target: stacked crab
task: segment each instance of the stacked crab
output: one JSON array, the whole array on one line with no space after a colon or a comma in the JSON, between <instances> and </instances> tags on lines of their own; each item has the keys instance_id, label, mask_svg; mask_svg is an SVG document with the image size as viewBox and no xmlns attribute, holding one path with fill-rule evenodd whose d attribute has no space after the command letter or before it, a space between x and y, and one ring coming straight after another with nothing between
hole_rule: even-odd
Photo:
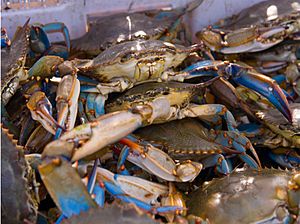
<instances>
[{"instance_id":1,"label":"stacked crab","mask_svg":"<svg viewBox=\"0 0 300 224\"><path fill-rule=\"evenodd\" d=\"M299 5L291 2L293 7L272 18L257 18L264 21L244 25L246 12L196 33L202 43L192 45L182 21L183 15L198 6L202 1L196 1L181 10L127 14L106 18L94 19L87 34L71 43L67 28L61 23L28 26L28 22L18 30L10 45L3 29L1 92L3 130L13 134L18 145L7 145L1 150L21 150L25 155L24 174L16 173L10 174L19 185L13 186L31 200L26 209L15 205L7 205L2 212L3 217L10 221L9 209L18 210L18 221L35 220L37 212L27 215L28 211L39 210L38 222L90 223L125 222L131 223L174 222L220 223L279 222L299 222L300 181L299 166L300 128L299 79L299 44L297 40L300 28ZM46 33L61 31L65 38L65 45L51 45ZM253 7L266 8L281 1L272 1ZM21 168L19 164L11 161L12 170ZM269 168L273 166L292 169L286 170ZM216 178L207 185L202 182ZM243 206L235 208L238 200ZM28 180L26 186L22 181L24 177Z\"/></svg>"}]
</instances>

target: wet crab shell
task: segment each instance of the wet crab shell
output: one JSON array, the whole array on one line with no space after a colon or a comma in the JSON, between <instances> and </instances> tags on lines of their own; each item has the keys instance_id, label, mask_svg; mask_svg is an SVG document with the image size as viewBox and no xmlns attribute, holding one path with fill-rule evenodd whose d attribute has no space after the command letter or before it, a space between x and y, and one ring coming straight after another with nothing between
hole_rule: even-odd
<instances>
[{"instance_id":1,"label":"wet crab shell","mask_svg":"<svg viewBox=\"0 0 300 224\"><path fill-rule=\"evenodd\" d=\"M24 157L16 147L17 147L13 142L11 134L9 134L7 129L1 129L1 198L1 220L5 223L22 223L26 220L28 221L35 222L37 217L37 212L35 207L29 195L28 183L24 176L26 167Z\"/></svg>"},{"instance_id":2,"label":"wet crab shell","mask_svg":"<svg viewBox=\"0 0 300 224\"><path fill-rule=\"evenodd\" d=\"M283 1L268 1L255 5L249 9L244 10L237 16L230 17L213 26L209 26L207 29L197 32L196 36L201 40L212 50L226 54L250 52L258 52L272 47L280 43L285 39L298 39L299 31L299 12L300 8L299 3L291 0L282 2Z\"/></svg>"},{"instance_id":3,"label":"wet crab shell","mask_svg":"<svg viewBox=\"0 0 300 224\"><path fill-rule=\"evenodd\" d=\"M156 83L147 83L136 86L134 88L130 89L120 96L115 99L113 98L108 100L108 102L106 105L106 112L113 112L115 111L132 109L136 105L146 103L144 102L149 102L157 98L162 97L167 98L171 106L175 106L183 107L187 105L195 94L203 95L206 89L197 87L197 85L193 84L175 82L163 83L165 82L160 83Z\"/></svg>"},{"instance_id":4,"label":"wet crab shell","mask_svg":"<svg viewBox=\"0 0 300 224\"><path fill-rule=\"evenodd\" d=\"M300 104L298 103L291 103L290 106L292 113L293 120L292 124L285 119L279 111L275 109L271 109L267 111L257 111L256 115L271 131L278 135L279 135L278 142L279 142L280 137L284 138L289 144L289 147L294 148L300 148Z\"/></svg>"},{"instance_id":5,"label":"wet crab shell","mask_svg":"<svg viewBox=\"0 0 300 224\"><path fill-rule=\"evenodd\" d=\"M12 42L11 47L3 49L1 49L1 56L2 60L1 63L1 93L2 101L5 105L7 103L16 90L19 84L19 82L24 73L23 68L25 64L26 59L26 55L29 47L29 32L30 30L28 25L29 19L22 28L18 29Z\"/></svg>"},{"instance_id":6,"label":"wet crab shell","mask_svg":"<svg viewBox=\"0 0 300 224\"><path fill-rule=\"evenodd\" d=\"M288 202L287 186L291 178L295 172L285 170L265 169L258 171L248 169L239 172L235 172L221 179L215 179L210 182L199 189L190 196L191 200L188 203L189 213L199 216L204 219L208 219L212 224L221 223L229 223L233 224L238 223L252 223L262 221L278 223L284 223L283 219L289 216L290 209ZM299 199L299 191L295 191L294 200ZM265 220L270 218L268 221Z\"/></svg>"},{"instance_id":7,"label":"wet crab shell","mask_svg":"<svg viewBox=\"0 0 300 224\"><path fill-rule=\"evenodd\" d=\"M213 154L220 154L224 148L220 145L210 141L209 137L209 133L207 129L202 126L196 119L188 118L183 119L162 124L157 124L153 125L137 130L134 134L149 142L162 147L174 159L201 159L202 157L206 157Z\"/></svg>"},{"instance_id":8,"label":"wet crab shell","mask_svg":"<svg viewBox=\"0 0 300 224\"><path fill-rule=\"evenodd\" d=\"M102 18L93 19L90 24L89 31L85 35L80 38L73 41L72 44L72 49L77 50L92 52L94 54L100 53L109 47L122 42L131 40L130 41L138 39L156 39L160 38L164 34L165 34L172 24L178 17L175 13L173 17L161 19L149 16L144 13L135 13L131 14L124 14L114 15Z\"/></svg>"},{"instance_id":9,"label":"wet crab shell","mask_svg":"<svg viewBox=\"0 0 300 224\"><path fill-rule=\"evenodd\" d=\"M264 1L247 8L247 9L242 10L239 14L222 20L215 25L219 28L230 29L237 29L249 26L254 25L267 21L268 19L271 20L276 18L276 15L282 16L287 15L293 12L300 10L300 6L298 1L292 0L284 0L286 1L278 0L267 0L269 1ZM270 15L268 18L268 14Z\"/></svg>"},{"instance_id":10,"label":"wet crab shell","mask_svg":"<svg viewBox=\"0 0 300 224\"><path fill-rule=\"evenodd\" d=\"M158 79L162 72L170 68L175 68L187 57L194 48L193 47L187 48L181 45L175 45L167 42L156 40L135 40L137 41L124 42L109 48L101 53L95 58L92 60L76 60L72 61L77 69L84 74L103 82L107 82L115 78L125 77L132 81L143 81L149 79Z\"/></svg>"}]
</instances>

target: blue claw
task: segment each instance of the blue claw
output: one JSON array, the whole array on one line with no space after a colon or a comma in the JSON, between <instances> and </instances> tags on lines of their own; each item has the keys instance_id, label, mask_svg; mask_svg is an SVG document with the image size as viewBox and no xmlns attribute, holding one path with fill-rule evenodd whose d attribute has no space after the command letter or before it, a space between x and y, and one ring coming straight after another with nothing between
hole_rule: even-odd
<instances>
[{"instance_id":1,"label":"blue claw","mask_svg":"<svg viewBox=\"0 0 300 224\"><path fill-rule=\"evenodd\" d=\"M278 149L273 150L268 152L268 154L272 160L279 164L281 166L289 169L293 169L299 167L300 165L300 157L296 152L291 150L289 151L285 149L278 148Z\"/></svg>"},{"instance_id":2,"label":"blue claw","mask_svg":"<svg viewBox=\"0 0 300 224\"><path fill-rule=\"evenodd\" d=\"M242 133L243 133L248 137L255 137L255 136L263 134L264 129L261 124L250 123L248 124L242 124L238 126L238 130Z\"/></svg>"},{"instance_id":3,"label":"blue claw","mask_svg":"<svg viewBox=\"0 0 300 224\"><path fill-rule=\"evenodd\" d=\"M42 179L48 191L55 203L60 209L63 215L68 218L74 215L78 215L80 212L89 210L91 208L95 208L97 205L90 196L87 190L80 177L74 168L65 160L61 158L57 158L50 160L46 158L43 162L38 168Z\"/></svg>"},{"instance_id":4,"label":"blue claw","mask_svg":"<svg viewBox=\"0 0 300 224\"><path fill-rule=\"evenodd\" d=\"M30 51L29 53L30 57L35 57L36 55L34 54L43 54L49 49L51 45L46 33L40 26L32 26L30 32Z\"/></svg>"},{"instance_id":5,"label":"blue claw","mask_svg":"<svg viewBox=\"0 0 300 224\"><path fill-rule=\"evenodd\" d=\"M241 153L237 155L251 167L255 169L259 169L261 166L260 161L257 154L255 150L248 139L246 137L242 136L237 132L229 131L221 131L215 138L215 142L216 142L226 147L232 147L236 150L240 152ZM252 159L253 158L246 154L246 149L249 148L252 153L255 157L256 161Z\"/></svg>"},{"instance_id":6,"label":"blue claw","mask_svg":"<svg viewBox=\"0 0 300 224\"><path fill-rule=\"evenodd\" d=\"M183 72L187 72L189 75L186 79L194 78L198 77L209 76L217 77L219 75L217 67L222 65L222 62L218 62L210 60L205 60L193 64L184 69Z\"/></svg>"},{"instance_id":7,"label":"blue claw","mask_svg":"<svg viewBox=\"0 0 300 224\"><path fill-rule=\"evenodd\" d=\"M259 168L258 164L257 164L253 158L246 154L240 154L239 156L241 160L242 160L252 168L258 170Z\"/></svg>"},{"instance_id":8,"label":"blue claw","mask_svg":"<svg viewBox=\"0 0 300 224\"><path fill-rule=\"evenodd\" d=\"M84 99L85 101L85 110L88 120L91 121L104 114L105 114L104 106L106 98L106 97L100 94L101 93L95 94L97 93L82 94L81 92L80 97L80 99ZM84 107L82 102L81 106L79 107ZM80 108L81 111L82 108ZM81 112L82 114L82 111Z\"/></svg>"},{"instance_id":9,"label":"blue claw","mask_svg":"<svg viewBox=\"0 0 300 224\"><path fill-rule=\"evenodd\" d=\"M278 75L277 75L273 77L272 78L280 85L285 82L286 82L286 76L282 74Z\"/></svg>"},{"instance_id":10,"label":"blue claw","mask_svg":"<svg viewBox=\"0 0 300 224\"><path fill-rule=\"evenodd\" d=\"M217 155L212 155L206 158L201 160L201 162L205 168L212 167L216 167L216 171L221 174L226 175L230 173L230 170L226 160L223 155L219 154L215 154Z\"/></svg>"},{"instance_id":11,"label":"blue claw","mask_svg":"<svg viewBox=\"0 0 300 224\"><path fill-rule=\"evenodd\" d=\"M247 69L246 69L239 65L235 64L229 64L225 70L226 74L231 77L236 83L244 86L257 92L267 98L291 123L292 121L292 117L288 102L286 97L284 93L277 83L272 79L264 75L257 73L251 72Z\"/></svg>"},{"instance_id":12,"label":"blue claw","mask_svg":"<svg viewBox=\"0 0 300 224\"><path fill-rule=\"evenodd\" d=\"M168 213L172 212L183 211L184 209L183 207L175 206L159 206L161 207L156 207L154 211L154 215L156 213Z\"/></svg>"},{"instance_id":13,"label":"blue claw","mask_svg":"<svg viewBox=\"0 0 300 224\"><path fill-rule=\"evenodd\" d=\"M105 189L101 187L97 184L94 186L93 193L94 197L95 195L94 200L97 204L98 206L103 207L104 207L105 201Z\"/></svg>"}]
</instances>

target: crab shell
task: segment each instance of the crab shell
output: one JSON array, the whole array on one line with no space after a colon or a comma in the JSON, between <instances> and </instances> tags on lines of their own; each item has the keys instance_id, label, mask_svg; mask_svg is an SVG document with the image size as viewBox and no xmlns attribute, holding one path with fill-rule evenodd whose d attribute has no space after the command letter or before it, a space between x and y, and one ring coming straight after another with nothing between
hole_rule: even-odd
<instances>
[{"instance_id":1,"label":"crab shell","mask_svg":"<svg viewBox=\"0 0 300 224\"><path fill-rule=\"evenodd\" d=\"M224 148L220 145L210 141L209 136L209 131L205 128L195 119L189 118L185 118L185 119L173 121L167 123L161 124L157 124L142 128L136 131L135 134L140 137L144 140L146 140L155 145L159 145L174 159L200 159L207 156L215 154L221 154Z\"/></svg>"},{"instance_id":2,"label":"crab shell","mask_svg":"<svg viewBox=\"0 0 300 224\"><path fill-rule=\"evenodd\" d=\"M132 14L124 14L114 15L103 18L98 18L93 20L90 24L89 31L85 35L80 38L73 41L72 46L75 50L88 51L96 54L103 51L109 47L125 41L130 41L138 39L158 39L168 31L172 24L178 17L175 13L173 17L161 19L149 16L144 13L134 13Z\"/></svg>"},{"instance_id":3,"label":"crab shell","mask_svg":"<svg viewBox=\"0 0 300 224\"><path fill-rule=\"evenodd\" d=\"M187 105L195 94L203 95L205 91L205 88L200 88L195 84L182 83L174 82L165 83L147 83L139 85L127 91L122 95L116 99L110 99L106 105L106 111L111 112L131 109L138 105L142 105L146 102L150 102L161 97L166 97L171 107L172 106L177 106L181 108Z\"/></svg>"},{"instance_id":4,"label":"crab shell","mask_svg":"<svg viewBox=\"0 0 300 224\"><path fill-rule=\"evenodd\" d=\"M18 29L16 33L12 42L12 45L8 48L1 50L1 59L2 57L1 66L1 93L2 103L6 104L15 92L19 85L20 80L25 76L24 66L26 60L26 56L29 46L29 32L30 30L28 25L29 21L28 19L23 27Z\"/></svg>"},{"instance_id":5,"label":"crab shell","mask_svg":"<svg viewBox=\"0 0 300 224\"><path fill-rule=\"evenodd\" d=\"M268 0L256 4L243 10L237 15L221 20L217 23L215 25L221 28L228 29L237 29L249 26L258 24L269 20L271 21L279 17L275 16L282 16L287 15L293 12L300 10L299 5L296 0L284 0L286 1L278 0Z\"/></svg>"},{"instance_id":6,"label":"crab shell","mask_svg":"<svg viewBox=\"0 0 300 224\"><path fill-rule=\"evenodd\" d=\"M124 77L132 82L136 82L160 78L161 74L168 69L177 67L192 51L196 51L199 47L192 46L187 48L180 45L175 45L167 42L156 40L139 40L135 41L125 42L111 47L100 54L92 60L73 60L72 62L77 69L82 73L103 82L108 82L116 78Z\"/></svg>"},{"instance_id":7,"label":"crab shell","mask_svg":"<svg viewBox=\"0 0 300 224\"><path fill-rule=\"evenodd\" d=\"M290 106L292 113L293 120L292 124L285 119L279 111L275 109L271 109L267 111L258 111L256 114L259 119L273 132L280 136L284 138L290 143L289 147L294 148L292 147L299 148L300 148L300 104L298 103L291 103Z\"/></svg>"},{"instance_id":8,"label":"crab shell","mask_svg":"<svg viewBox=\"0 0 300 224\"><path fill-rule=\"evenodd\" d=\"M196 36L201 40L212 50L227 54L249 52L256 52L264 50L276 45L283 41L285 39L291 37L298 40L300 24L299 12L300 8L298 3L290 0L291 1L271 1L265 2L255 5L249 9L243 11L237 16L231 17L223 22L198 32Z\"/></svg>"},{"instance_id":9,"label":"crab shell","mask_svg":"<svg viewBox=\"0 0 300 224\"><path fill-rule=\"evenodd\" d=\"M299 209L300 192L296 186L291 185L293 178L299 177L299 173L285 170L265 169L259 172L250 169L239 172L235 172L221 179L215 179L200 188L190 196L191 199L188 203L189 213L200 217L204 219L208 219L210 223L214 224L221 223L252 223L262 221L266 223L285 223L285 221L292 221L294 216L289 213L297 214Z\"/></svg>"},{"instance_id":10,"label":"crab shell","mask_svg":"<svg viewBox=\"0 0 300 224\"><path fill-rule=\"evenodd\" d=\"M35 223L37 216L37 208L30 196L29 184L25 175L27 167L24 157L21 152L20 146L16 145L16 140L13 139L11 134L5 129L1 128L1 140L2 138L1 147L1 191L3 192L1 202L2 202L1 209L1 220L5 223L22 223L26 220Z\"/></svg>"}]
</instances>

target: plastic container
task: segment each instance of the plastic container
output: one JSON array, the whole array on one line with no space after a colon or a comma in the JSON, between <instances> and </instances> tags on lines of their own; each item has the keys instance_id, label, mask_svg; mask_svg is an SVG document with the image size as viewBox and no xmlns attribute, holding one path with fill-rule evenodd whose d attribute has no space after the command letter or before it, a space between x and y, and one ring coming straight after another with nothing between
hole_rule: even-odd
<instances>
[{"instance_id":1,"label":"plastic container","mask_svg":"<svg viewBox=\"0 0 300 224\"><path fill-rule=\"evenodd\" d=\"M87 23L89 16L105 16L122 12L135 12L169 7L176 8L185 6L185 5L192 0L37 0L22 0L14 1L2 0L2 15L1 13L2 26L6 28L10 37L12 37L15 31L17 26L22 25L29 18L31 18L30 23L37 23L64 22L70 31L71 40L77 38L83 35L87 29ZM204 27L217 21L220 19L237 13L243 9L263 0L203 0L200 6L192 12L187 14L185 20L193 34L195 33ZM58 35L51 37L52 41L62 41L62 35ZM10 7L10 9L5 9L5 7Z\"/></svg>"}]
</instances>

